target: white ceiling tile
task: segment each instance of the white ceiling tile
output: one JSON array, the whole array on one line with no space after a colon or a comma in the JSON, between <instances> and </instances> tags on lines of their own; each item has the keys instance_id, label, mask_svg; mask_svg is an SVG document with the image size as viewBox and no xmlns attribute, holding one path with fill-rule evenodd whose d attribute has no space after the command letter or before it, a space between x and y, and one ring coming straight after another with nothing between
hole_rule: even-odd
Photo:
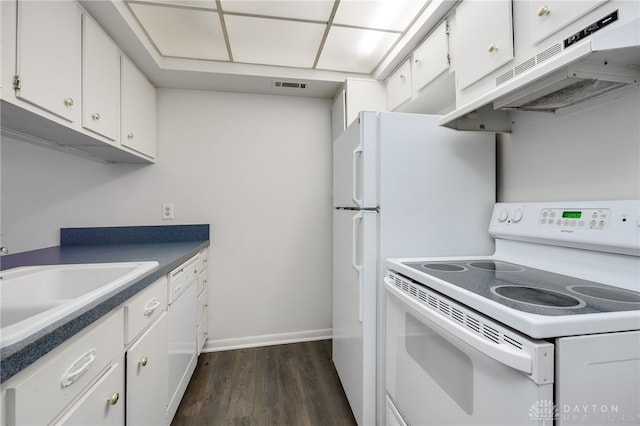
<instances>
[{"instance_id":1,"label":"white ceiling tile","mask_svg":"<svg viewBox=\"0 0 640 426\"><path fill-rule=\"evenodd\" d=\"M291 19L310 20L328 22L335 0L279 0L275 1L271 0L256 1L252 0L221 0L221 7L224 12L229 12L265 16L290 18Z\"/></svg>"},{"instance_id":2,"label":"white ceiling tile","mask_svg":"<svg viewBox=\"0 0 640 426\"><path fill-rule=\"evenodd\" d=\"M229 60L218 13L213 11L194 10L132 3L130 6L144 28L158 48L163 56L171 56L215 60Z\"/></svg>"},{"instance_id":3,"label":"white ceiling tile","mask_svg":"<svg viewBox=\"0 0 640 426\"><path fill-rule=\"evenodd\" d=\"M185 7L210 9L216 10L216 0L143 0L143 3L149 3L169 5L173 5ZM135 3L137 0L133 0L128 3Z\"/></svg>"},{"instance_id":4,"label":"white ceiling tile","mask_svg":"<svg viewBox=\"0 0 640 426\"><path fill-rule=\"evenodd\" d=\"M325 25L282 20L229 15L225 15L225 20L234 62L238 62L310 68L313 64L325 30Z\"/></svg>"},{"instance_id":5,"label":"white ceiling tile","mask_svg":"<svg viewBox=\"0 0 640 426\"><path fill-rule=\"evenodd\" d=\"M341 0L334 19L334 24L338 24L398 31L404 31L428 0Z\"/></svg>"},{"instance_id":6,"label":"white ceiling tile","mask_svg":"<svg viewBox=\"0 0 640 426\"><path fill-rule=\"evenodd\" d=\"M381 31L358 29L333 26L330 31L319 60L317 68L322 69L364 73L370 73L398 38L400 34Z\"/></svg>"}]
</instances>

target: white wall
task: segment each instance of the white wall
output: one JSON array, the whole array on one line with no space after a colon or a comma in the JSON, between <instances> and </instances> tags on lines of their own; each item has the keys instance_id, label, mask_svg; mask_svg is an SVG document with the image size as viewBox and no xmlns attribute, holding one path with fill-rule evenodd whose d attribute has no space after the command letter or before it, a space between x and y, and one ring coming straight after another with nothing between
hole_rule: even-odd
<instances>
[{"instance_id":1,"label":"white wall","mask_svg":"<svg viewBox=\"0 0 640 426\"><path fill-rule=\"evenodd\" d=\"M608 96L605 102L594 102L590 108L578 110L572 114L520 113L513 114L514 122L512 134L499 135L498 197L500 201L544 201L628 199L640 199L640 89L636 88Z\"/></svg>"},{"instance_id":2,"label":"white wall","mask_svg":"<svg viewBox=\"0 0 640 426\"><path fill-rule=\"evenodd\" d=\"M211 227L209 315L211 348L329 336L331 326L331 176L330 100L196 91L158 90L158 164L148 166L102 164L8 138L2 139L2 244L16 252L57 245L59 227L210 223ZM161 202L175 202L175 220L171 222L160 220Z\"/></svg>"}]
</instances>

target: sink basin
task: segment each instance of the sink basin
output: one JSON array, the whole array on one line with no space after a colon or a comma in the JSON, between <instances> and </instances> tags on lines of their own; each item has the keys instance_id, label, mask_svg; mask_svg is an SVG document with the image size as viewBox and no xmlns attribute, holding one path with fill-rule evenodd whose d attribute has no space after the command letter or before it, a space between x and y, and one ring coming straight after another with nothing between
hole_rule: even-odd
<instances>
[{"instance_id":1,"label":"sink basin","mask_svg":"<svg viewBox=\"0 0 640 426\"><path fill-rule=\"evenodd\" d=\"M130 283L159 265L154 261L138 262L30 266L14 268L3 272L0 284L0 347L5 347L31 335L98 299Z\"/></svg>"}]
</instances>

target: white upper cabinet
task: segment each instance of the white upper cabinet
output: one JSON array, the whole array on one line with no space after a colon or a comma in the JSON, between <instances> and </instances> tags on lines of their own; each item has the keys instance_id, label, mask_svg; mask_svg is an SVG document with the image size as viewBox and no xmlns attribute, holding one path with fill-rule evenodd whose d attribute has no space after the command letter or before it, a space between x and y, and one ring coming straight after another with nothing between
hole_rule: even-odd
<instances>
[{"instance_id":1,"label":"white upper cabinet","mask_svg":"<svg viewBox=\"0 0 640 426\"><path fill-rule=\"evenodd\" d=\"M412 56L412 86L414 91L419 91L449 69L448 32L448 25L445 20L437 27L421 45L417 47Z\"/></svg>"},{"instance_id":2,"label":"white upper cabinet","mask_svg":"<svg viewBox=\"0 0 640 426\"><path fill-rule=\"evenodd\" d=\"M464 0L455 10L457 26L455 59L456 63L457 85L458 89L464 89L496 70L513 59L514 55L513 40L512 7L511 0L494 0L490 1Z\"/></svg>"},{"instance_id":3,"label":"white upper cabinet","mask_svg":"<svg viewBox=\"0 0 640 426\"><path fill-rule=\"evenodd\" d=\"M156 89L128 58L123 56L121 66L121 144L149 157L154 158L156 153Z\"/></svg>"},{"instance_id":4,"label":"white upper cabinet","mask_svg":"<svg viewBox=\"0 0 640 426\"><path fill-rule=\"evenodd\" d=\"M411 60L407 59L393 74L391 74L386 81L386 96L387 108L392 111L404 103L412 98L411 64Z\"/></svg>"},{"instance_id":5,"label":"white upper cabinet","mask_svg":"<svg viewBox=\"0 0 640 426\"><path fill-rule=\"evenodd\" d=\"M89 16L85 15L83 21L82 68L82 87L83 91L82 108L82 123L83 127L105 137L114 142L119 140L120 126L120 52L116 45Z\"/></svg>"},{"instance_id":6,"label":"white upper cabinet","mask_svg":"<svg viewBox=\"0 0 640 426\"><path fill-rule=\"evenodd\" d=\"M585 0L577 1L555 0L532 0L528 2L528 17L531 43L537 44L598 6L606 2L608 0Z\"/></svg>"},{"instance_id":7,"label":"white upper cabinet","mask_svg":"<svg viewBox=\"0 0 640 426\"><path fill-rule=\"evenodd\" d=\"M17 17L17 47L16 70L19 81L15 83L17 97L71 122L79 122L81 110L81 24L82 14L75 1L19 1Z\"/></svg>"}]
</instances>

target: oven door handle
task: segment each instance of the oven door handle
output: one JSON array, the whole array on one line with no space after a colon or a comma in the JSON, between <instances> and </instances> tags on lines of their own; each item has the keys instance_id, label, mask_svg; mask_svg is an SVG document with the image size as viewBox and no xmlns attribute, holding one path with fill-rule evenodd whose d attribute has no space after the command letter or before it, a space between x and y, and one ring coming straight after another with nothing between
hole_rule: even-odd
<instances>
[{"instance_id":1,"label":"oven door handle","mask_svg":"<svg viewBox=\"0 0 640 426\"><path fill-rule=\"evenodd\" d=\"M533 373L533 359L531 355L524 351L519 350L512 346L506 343L497 343L490 341L458 324L431 310L397 288L392 280L385 276L384 280L387 291L415 310L422 318L435 325L439 328L454 336L470 346L493 359L509 367L523 372L529 374Z\"/></svg>"}]
</instances>

